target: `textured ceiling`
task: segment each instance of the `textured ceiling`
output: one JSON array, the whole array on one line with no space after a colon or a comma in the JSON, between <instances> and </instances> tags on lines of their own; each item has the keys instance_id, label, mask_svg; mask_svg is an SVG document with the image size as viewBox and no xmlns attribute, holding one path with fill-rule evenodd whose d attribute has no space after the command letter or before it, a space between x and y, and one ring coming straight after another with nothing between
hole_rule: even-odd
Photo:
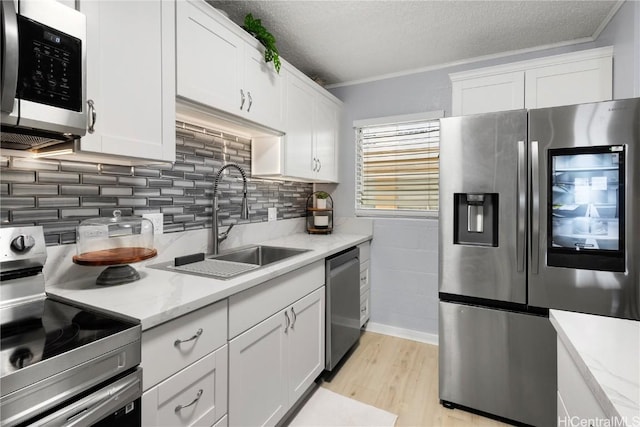
<instances>
[{"instance_id":1,"label":"textured ceiling","mask_svg":"<svg viewBox=\"0 0 640 427\"><path fill-rule=\"evenodd\" d=\"M230 1L208 0L213 6L226 12L235 23L242 24L245 14L252 13L275 36L280 55L307 75L322 78L328 85L372 79L378 77L467 60L472 58L577 41L596 36L619 5L618 1L581 1L462 1L456 0L424 1L389 0L365 1L312 1L304 0L274 1L236 0Z\"/></svg>"}]
</instances>

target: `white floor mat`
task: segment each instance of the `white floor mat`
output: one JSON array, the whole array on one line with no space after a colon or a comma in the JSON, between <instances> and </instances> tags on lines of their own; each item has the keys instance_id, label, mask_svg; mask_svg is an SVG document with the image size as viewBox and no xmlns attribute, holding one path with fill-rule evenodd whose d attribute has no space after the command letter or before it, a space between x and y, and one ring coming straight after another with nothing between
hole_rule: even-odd
<instances>
[{"instance_id":1,"label":"white floor mat","mask_svg":"<svg viewBox=\"0 0 640 427\"><path fill-rule=\"evenodd\" d=\"M398 416L388 412L338 394L322 387L318 388L290 422L289 427L340 427L344 426L363 427L393 427Z\"/></svg>"}]
</instances>

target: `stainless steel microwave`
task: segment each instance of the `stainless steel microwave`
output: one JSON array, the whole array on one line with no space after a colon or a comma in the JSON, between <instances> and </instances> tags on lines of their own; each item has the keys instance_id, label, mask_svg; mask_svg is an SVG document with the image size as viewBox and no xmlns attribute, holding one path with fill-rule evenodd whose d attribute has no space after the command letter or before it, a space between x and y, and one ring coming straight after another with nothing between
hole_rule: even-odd
<instances>
[{"instance_id":1,"label":"stainless steel microwave","mask_svg":"<svg viewBox=\"0 0 640 427\"><path fill-rule=\"evenodd\" d=\"M2 148L23 150L42 147L75 139L86 134L86 19L83 14L54 0L1 0L2 45L1 86L1 118L2 132L0 138Z\"/></svg>"}]
</instances>

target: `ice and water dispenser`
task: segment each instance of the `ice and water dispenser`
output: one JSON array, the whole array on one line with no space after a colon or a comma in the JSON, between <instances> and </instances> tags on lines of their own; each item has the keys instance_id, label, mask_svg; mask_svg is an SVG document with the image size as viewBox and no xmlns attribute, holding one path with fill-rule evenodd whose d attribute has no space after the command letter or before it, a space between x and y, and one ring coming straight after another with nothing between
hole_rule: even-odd
<instances>
[{"instance_id":1,"label":"ice and water dispenser","mask_svg":"<svg viewBox=\"0 0 640 427\"><path fill-rule=\"evenodd\" d=\"M454 244L470 245L475 246L498 246L498 225L499 199L497 193L454 193Z\"/></svg>"}]
</instances>

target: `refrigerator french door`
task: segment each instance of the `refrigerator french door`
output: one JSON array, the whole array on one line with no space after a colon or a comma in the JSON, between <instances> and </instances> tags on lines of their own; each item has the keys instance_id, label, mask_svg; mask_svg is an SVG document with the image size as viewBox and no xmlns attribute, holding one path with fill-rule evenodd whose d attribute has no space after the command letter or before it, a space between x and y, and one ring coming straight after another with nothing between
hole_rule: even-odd
<instances>
[{"instance_id":1,"label":"refrigerator french door","mask_svg":"<svg viewBox=\"0 0 640 427\"><path fill-rule=\"evenodd\" d=\"M630 319L640 320L640 98L607 102L529 111L529 126L531 178L530 265L528 273L528 303L532 305Z\"/></svg>"},{"instance_id":2,"label":"refrigerator french door","mask_svg":"<svg viewBox=\"0 0 640 427\"><path fill-rule=\"evenodd\" d=\"M439 275L440 307L440 399L446 406L460 406L522 423L541 426L556 424L556 354L555 333L548 319L548 309L553 308L640 320L639 235L638 214L640 113L640 100L633 99L527 111L523 110L441 119Z\"/></svg>"}]
</instances>

